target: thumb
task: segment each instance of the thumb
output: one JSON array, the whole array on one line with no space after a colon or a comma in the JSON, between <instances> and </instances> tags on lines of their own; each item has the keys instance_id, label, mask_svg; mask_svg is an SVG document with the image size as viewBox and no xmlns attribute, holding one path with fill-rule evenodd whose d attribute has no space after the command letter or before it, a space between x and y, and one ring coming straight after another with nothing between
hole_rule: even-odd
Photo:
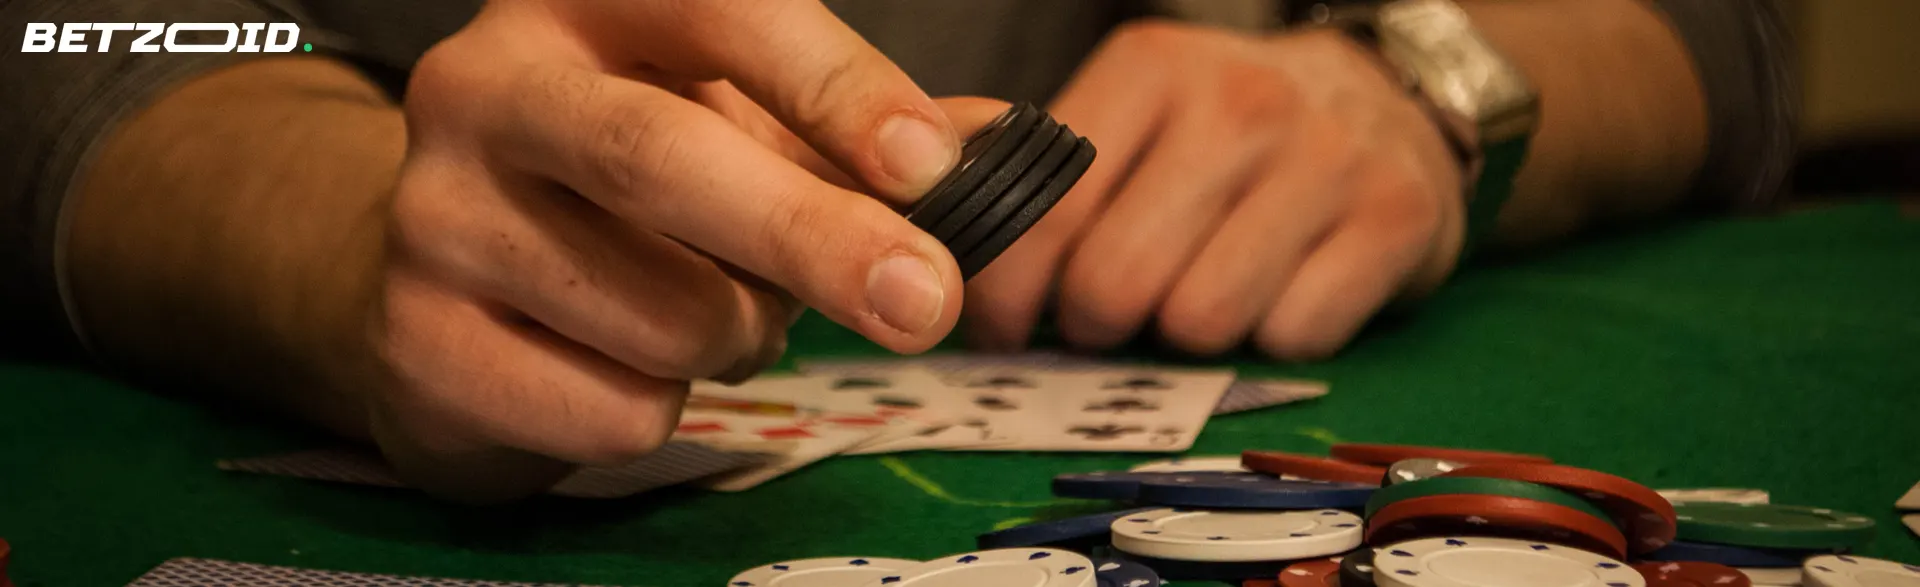
<instances>
[{"instance_id":1,"label":"thumb","mask_svg":"<svg viewBox=\"0 0 1920 587\"><path fill-rule=\"evenodd\" d=\"M981 130L1011 108L1012 104L1001 100L972 96L941 97L934 101L952 123L954 128L959 131L961 136L970 136Z\"/></svg>"}]
</instances>

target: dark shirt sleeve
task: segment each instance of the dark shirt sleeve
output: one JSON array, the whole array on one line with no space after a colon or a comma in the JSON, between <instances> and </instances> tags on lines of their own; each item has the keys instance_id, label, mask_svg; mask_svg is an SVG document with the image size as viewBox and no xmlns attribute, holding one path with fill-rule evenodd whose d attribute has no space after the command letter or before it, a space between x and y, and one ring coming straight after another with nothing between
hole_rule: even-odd
<instances>
[{"instance_id":1,"label":"dark shirt sleeve","mask_svg":"<svg viewBox=\"0 0 1920 587\"><path fill-rule=\"evenodd\" d=\"M1699 175L1696 191L1709 205L1741 212L1767 209L1782 200L1797 153L1802 98L1791 35L1779 0L1656 0L1688 47L1704 89L1709 115L1709 154Z\"/></svg>"},{"instance_id":2,"label":"dark shirt sleeve","mask_svg":"<svg viewBox=\"0 0 1920 587\"><path fill-rule=\"evenodd\" d=\"M290 22L303 25L299 42L315 44L315 52L331 48L325 35L266 3L243 0L9 0L0 3L0 84L0 141L6 146L0 149L0 355L25 355L49 358L77 358L82 342L70 319L72 309L64 290L62 247L67 224L63 214L76 178L116 123L185 80L223 66L282 53L131 52L130 45L142 32L114 31L106 51L99 51L99 32L86 33L87 52L28 52L23 49L29 23L105 22L110 23L254 23ZM180 41L206 41L208 37L182 34Z\"/></svg>"}]
</instances>

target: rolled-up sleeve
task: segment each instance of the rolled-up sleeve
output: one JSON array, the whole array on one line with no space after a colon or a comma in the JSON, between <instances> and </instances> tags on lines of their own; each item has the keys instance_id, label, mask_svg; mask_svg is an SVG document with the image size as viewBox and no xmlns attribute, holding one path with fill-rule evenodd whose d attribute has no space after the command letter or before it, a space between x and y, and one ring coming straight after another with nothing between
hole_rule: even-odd
<instances>
[{"instance_id":1,"label":"rolled-up sleeve","mask_svg":"<svg viewBox=\"0 0 1920 587\"><path fill-rule=\"evenodd\" d=\"M29 23L176 23L301 23L292 15L260 3L238 0L179 0L161 3L142 0L12 0L0 3L0 37L6 45L0 61L0 157L0 351L54 357L76 357L82 342L73 324L62 255L70 193L90 157L116 124L181 82L208 71L245 60L284 55L276 53L133 52L128 49L141 31L113 31L107 50L100 51L99 32L86 33L86 52L26 52L25 44ZM302 26L300 44L314 44L316 52L330 49L325 36ZM206 37L192 38L183 32L180 41L207 41ZM212 44L224 40L224 33L215 33Z\"/></svg>"},{"instance_id":2,"label":"rolled-up sleeve","mask_svg":"<svg viewBox=\"0 0 1920 587\"><path fill-rule=\"evenodd\" d=\"M1689 48L1705 93L1710 118L1708 159L1698 175L1697 192L1708 204L1747 212L1771 207L1783 197L1796 159L1802 99L1792 37L1778 0L1655 0Z\"/></svg>"}]
</instances>

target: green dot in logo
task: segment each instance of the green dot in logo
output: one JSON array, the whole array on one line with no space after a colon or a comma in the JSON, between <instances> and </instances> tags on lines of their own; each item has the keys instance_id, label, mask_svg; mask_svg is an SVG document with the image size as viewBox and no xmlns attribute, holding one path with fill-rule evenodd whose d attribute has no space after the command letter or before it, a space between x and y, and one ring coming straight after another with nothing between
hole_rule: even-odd
<instances>
[{"instance_id":1,"label":"green dot in logo","mask_svg":"<svg viewBox=\"0 0 1920 587\"><path fill-rule=\"evenodd\" d=\"M312 52L313 46L309 43L303 45L303 51L308 52Z\"/></svg>"}]
</instances>

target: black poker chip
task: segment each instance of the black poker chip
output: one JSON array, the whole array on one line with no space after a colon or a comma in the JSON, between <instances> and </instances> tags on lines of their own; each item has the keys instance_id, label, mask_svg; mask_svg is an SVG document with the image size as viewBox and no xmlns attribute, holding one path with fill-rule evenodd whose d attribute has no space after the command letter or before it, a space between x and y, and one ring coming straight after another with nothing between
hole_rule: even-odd
<instances>
[{"instance_id":1,"label":"black poker chip","mask_svg":"<svg viewBox=\"0 0 1920 587\"><path fill-rule=\"evenodd\" d=\"M914 205L907 215L915 225L930 232L936 222L943 219L985 180L987 171L1000 166L1024 140L1025 132L1032 129L1042 115L1028 104L1021 104L1013 107L971 136L963 146L961 161ZM999 140L1016 127L1022 131L1011 140Z\"/></svg>"},{"instance_id":2,"label":"black poker chip","mask_svg":"<svg viewBox=\"0 0 1920 587\"><path fill-rule=\"evenodd\" d=\"M1029 198L993 232L959 259L963 273L969 276L983 269L1021 237L1063 198L1067 192L1090 167L1097 153L1090 142L1080 137L1076 142L1076 147L1069 159L1061 168L1054 171L1051 177L1038 193Z\"/></svg>"},{"instance_id":3,"label":"black poker chip","mask_svg":"<svg viewBox=\"0 0 1920 587\"><path fill-rule=\"evenodd\" d=\"M958 261L964 278L975 276L1023 235L1062 198L1090 166L1097 153L1091 143L1031 104L1017 104L966 141L960 163L905 214L910 221L942 242Z\"/></svg>"},{"instance_id":4,"label":"black poker chip","mask_svg":"<svg viewBox=\"0 0 1920 587\"><path fill-rule=\"evenodd\" d=\"M1375 587L1376 583L1374 576L1373 562L1376 553L1374 549L1363 545L1359 548L1342 556L1339 572L1341 587Z\"/></svg>"},{"instance_id":5,"label":"black poker chip","mask_svg":"<svg viewBox=\"0 0 1920 587\"><path fill-rule=\"evenodd\" d=\"M1049 150L1061 129L1058 124L1038 124L1028 133L1021 133L1023 137L1009 157L992 169L982 168L983 180L944 217L933 226L929 233L946 243L954 239L1017 181L1035 167L1038 159ZM1001 139L1011 141L1015 135L1010 133Z\"/></svg>"}]
</instances>

